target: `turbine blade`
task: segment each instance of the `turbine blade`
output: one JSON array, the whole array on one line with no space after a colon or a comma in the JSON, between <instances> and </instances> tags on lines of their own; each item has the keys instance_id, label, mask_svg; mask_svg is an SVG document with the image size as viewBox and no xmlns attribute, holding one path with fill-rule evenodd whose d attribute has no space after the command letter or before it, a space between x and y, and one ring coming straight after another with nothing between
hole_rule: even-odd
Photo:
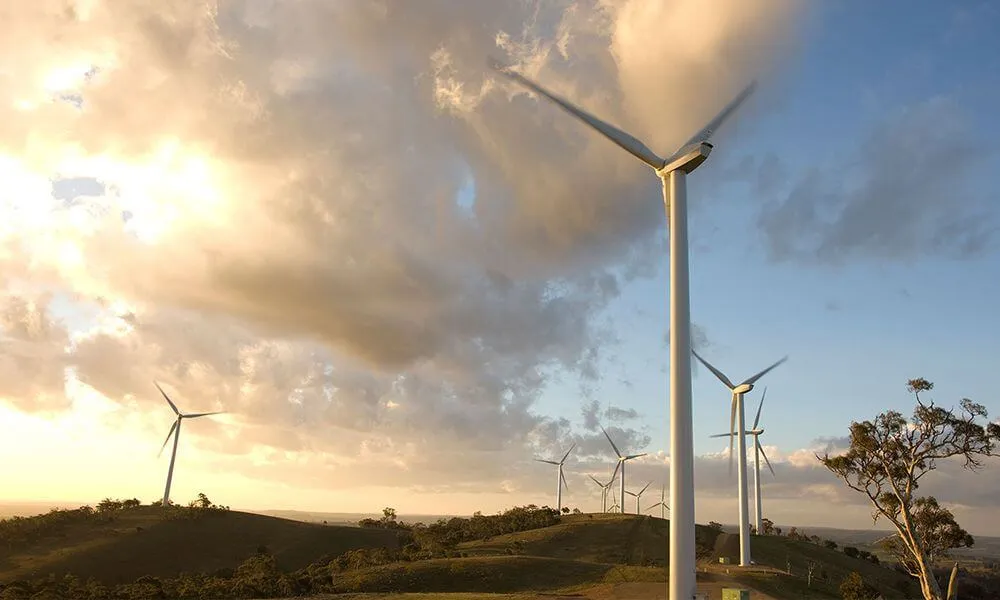
<instances>
[{"instance_id":1,"label":"turbine blade","mask_svg":"<svg viewBox=\"0 0 1000 600\"><path fill-rule=\"evenodd\" d=\"M574 443L571 447L565 454L561 460L559 464L560 464L564 463L567 458L572 451L576 447L576 443Z\"/></svg>"},{"instance_id":2,"label":"turbine blade","mask_svg":"<svg viewBox=\"0 0 1000 600\"><path fill-rule=\"evenodd\" d=\"M613 448L616 454L619 458L622 458L622 455L617 447L611 439L609 435L606 430L602 427L602 431L606 437Z\"/></svg>"},{"instance_id":3,"label":"turbine blade","mask_svg":"<svg viewBox=\"0 0 1000 600\"><path fill-rule=\"evenodd\" d=\"M637 494L630 491L626 490L626 494L627 494L631 496L635 497L639 496Z\"/></svg>"},{"instance_id":4,"label":"turbine blade","mask_svg":"<svg viewBox=\"0 0 1000 600\"><path fill-rule=\"evenodd\" d=\"M693 136L683 145L678 149L678 153L683 149L691 145L702 142L707 142L721 126L755 90L757 85L757 81L752 81L710 121L698 132Z\"/></svg>"},{"instance_id":5,"label":"turbine blade","mask_svg":"<svg viewBox=\"0 0 1000 600\"><path fill-rule=\"evenodd\" d=\"M610 486L615 480L620 467L621 467L621 461L617 462L611 478L608 485Z\"/></svg>"},{"instance_id":6,"label":"turbine blade","mask_svg":"<svg viewBox=\"0 0 1000 600\"><path fill-rule=\"evenodd\" d=\"M641 490L639 493L639 495L640 495L646 491L647 488L648 490L649 484L650 486L652 482L648 482Z\"/></svg>"},{"instance_id":7,"label":"turbine blade","mask_svg":"<svg viewBox=\"0 0 1000 600\"><path fill-rule=\"evenodd\" d=\"M765 461L765 463L769 469L772 475L776 477L774 470L765 453L763 448L758 439L757 443L757 447Z\"/></svg>"},{"instance_id":8,"label":"turbine blade","mask_svg":"<svg viewBox=\"0 0 1000 600\"><path fill-rule=\"evenodd\" d=\"M602 487L606 486L607 485L601 482L592 475L587 474L589 478L593 480L596 484Z\"/></svg>"},{"instance_id":9,"label":"turbine blade","mask_svg":"<svg viewBox=\"0 0 1000 600\"><path fill-rule=\"evenodd\" d=\"M751 429L756 430L760 419L763 402L766 396L767 388L765 387L761 397L757 412Z\"/></svg>"},{"instance_id":10,"label":"turbine blade","mask_svg":"<svg viewBox=\"0 0 1000 600\"><path fill-rule=\"evenodd\" d=\"M513 71L495 59L490 58L489 64L492 69L509 79L529 89L553 102L567 112L596 130L608 139L646 164L654 169L659 169L665 165L665 161L638 139L633 136L585 111L567 100L549 91L520 74Z\"/></svg>"},{"instance_id":11,"label":"turbine blade","mask_svg":"<svg viewBox=\"0 0 1000 600\"><path fill-rule=\"evenodd\" d=\"M560 476L562 484L567 491L568 491L569 487L564 474L561 470L560 472Z\"/></svg>"},{"instance_id":12,"label":"turbine blade","mask_svg":"<svg viewBox=\"0 0 1000 600\"><path fill-rule=\"evenodd\" d=\"M729 433L725 433L723 434L719 434L708 436L711 438L716 438L731 437L735 434Z\"/></svg>"},{"instance_id":13,"label":"turbine blade","mask_svg":"<svg viewBox=\"0 0 1000 600\"><path fill-rule=\"evenodd\" d=\"M555 465L559 466L558 465L559 463L554 461L542 459L537 459L536 457L535 461Z\"/></svg>"},{"instance_id":14,"label":"turbine blade","mask_svg":"<svg viewBox=\"0 0 1000 600\"><path fill-rule=\"evenodd\" d=\"M700 362L714 374L727 388L731 390L736 386L730 381L728 377L709 363L696 352L693 349L692 352L699 362Z\"/></svg>"},{"instance_id":15,"label":"turbine blade","mask_svg":"<svg viewBox=\"0 0 1000 600\"><path fill-rule=\"evenodd\" d=\"M788 360L788 356L784 357L765 369L759 372L750 378L744 381L743 383L752 385L762 377L775 368Z\"/></svg>"},{"instance_id":16,"label":"turbine blade","mask_svg":"<svg viewBox=\"0 0 1000 600\"><path fill-rule=\"evenodd\" d=\"M637 454L631 455L624 457L624 460L629 460L648 455L646 454L648 453L640 453L642 454Z\"/></svg>"},{"instance_id":17,"label":"turbine blade","mask_svg":"<svg viewBox=\"0 0 1000 600\"><path fill-rule=\"evenodd\" d=\"M660 506L660 503L658 503L651 506L650 506L646 509L647 511L657 507Z\"/></svg>"},{"instance_id":18,"label":"turbine blade","mask_svg":"<svg viewBox=\"0 0 1000 600\"><path fill-rule=\"evenodd\" d=\"M184 414L180 415L184 418L196 418L200 417L220 414L224 414L225 411L215 411L211 412L200 413Z\"/></svg>"},{"instance_id":19,"label":"turbine blade","mask_svg":"<svg viewBox=\"0 0 1000 600\"><path fill-rule=\"evenodd\" d=\"M174 432L179 422L175 420L172 425L157 455L157 457L161 456L164 449Z\"/></svg>"},{"instance_id":20,"label":"turbine blade","mask_svg":"<svg viewBox=\"0 0 1000 600\"><path fill-rule=\"evenodd\" d=\"M157 381L153 381L154 384L161 393L169 405L175 413L175 414L179 415L181 414L176 406L167 395Z\"/></svg>"}]
</instances>

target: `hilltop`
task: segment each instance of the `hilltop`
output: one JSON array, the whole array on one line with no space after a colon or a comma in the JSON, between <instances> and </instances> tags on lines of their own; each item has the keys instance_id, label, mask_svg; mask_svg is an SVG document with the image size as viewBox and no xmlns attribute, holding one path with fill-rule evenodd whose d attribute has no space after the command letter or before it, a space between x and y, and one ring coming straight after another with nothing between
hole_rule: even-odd
<instances>
[{"instance_id":1,"label":"hilltop","mask_svg":"<svg viewBox=\"0 0 1000 600\"><path fill-rule=\"evenodd\" d=\"M106 584L129 582L143 576L168 577L184 572L215 572L235 568L257 551L266 549L283 569L292 570L303 568L325 555L332 557L357 548L397 548L398 536L392 531L342 526L326 526L235 511L163 508L156 506L141 506L106 514L83 514L78 510L58 511L24 520L39 523L24 536L0 538L0 582L54 575L73 574L84 579L91 578Z\"/></svg>"}]
</instances>

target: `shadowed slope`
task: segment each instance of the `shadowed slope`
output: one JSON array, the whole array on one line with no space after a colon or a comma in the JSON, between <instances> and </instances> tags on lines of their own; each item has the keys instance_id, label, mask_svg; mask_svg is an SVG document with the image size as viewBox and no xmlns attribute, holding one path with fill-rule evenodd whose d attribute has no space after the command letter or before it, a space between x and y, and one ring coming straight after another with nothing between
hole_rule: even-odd
<instances>
[{"instance_id":1,"label":"shadowed slope","mask_svg":"<svg viewBox=\"0 0 1000 600\"><path fill-rule=\"evenodd\" d=\"M91 577L106 583L130 582L144 575L159 577L173 576L183 572L210 572L234 568L263 545L274 555L283 570L301 569L324 555L334 556L355 548L398 547L397 534L393 531L340 526L324 526L259 515L229 511L211 511L184 513L184 509L164 510L158 507L141 507L117 513L109 521L85 521L71 524L40 539L17 544L0 552L0 581L32 578L46 575L72 573L83 578Z\"/></svg>"}]
</instances>

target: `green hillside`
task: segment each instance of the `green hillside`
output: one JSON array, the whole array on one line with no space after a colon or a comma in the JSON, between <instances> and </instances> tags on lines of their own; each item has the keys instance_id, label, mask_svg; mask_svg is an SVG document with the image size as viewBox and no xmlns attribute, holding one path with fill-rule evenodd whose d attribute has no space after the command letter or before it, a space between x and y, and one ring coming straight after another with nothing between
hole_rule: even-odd
<instances>
[{"instance_id":1,"label":"green hillside","mask_svg":"<svg viewBox=\"0 0 1000 600\"><path fill-rule=\"evenodd\" d=\"M591 592L647 582L665 582L669 521L646 516L589 513L556 517L553 510L535 507L514 508L502 515L446 520L414 528L390 520L372 521L365 527L326 526L225 510L141 506L104 513L61 513L0 525L0 583L66 574L110 584L129 583L118 591L119 597L136 598L152 593L164 598L223 597L268 597L330 593L448 593ZM719 556L734 557L739 538L701 525L696 531L699 562L699 588L716 594L722 587L741 585L758 591L758 598L840 598L839 585L850 572L858 572L888 598L913 597L912 581L893 570L810 542L771 536L753 538L754 567L746 569L719 563ZM6 590L4 597L30 598L39 585L20 583ZM64 585L57 597L83 597L84 591Z\"/></svg>"},{"instance_id":2,"label":"green hillside","mask_svg":"<svg viewBox=\"0 0 1000 600\"><path fill-rule=\"evenodd\" d=\"M283 570L301 569L325 555L332 557L355 548L397 548L397 533L387 530L340 526L326 526L234 511L199 511L195 517L181 516L174 510L144 506L118 512L106 519L76 519L56 526L30 539L0 546L0 582L71 573L83 578L92 578L105 583L130 582L142 576L166 577L185 572L212 572L235 568L261 547L266 547Z\"/></svg>"},{"instance_id":3,"label":"green hillside","mask_svg":"<svg viewBox=\"0 0 1000 600\"><path fill-rule=\"evenodd\" d=\"M814 544L775 536L754 536L752 545L755 567L745 570L732 565L721 565L718 561L720 554L735 558L739 538L699 525L697 537L700 567L699 582L721 578L782 597L840 598L839 585L849 573L856 571L888 598L906 598L912 591L910 578L891 569ZM665 581L669 521L647 516L612 514L565 515L558 525L461 544L459 548L469 556L479 557L511 553L527 556L567 559L612 565L659 566L660 578ZM650 574L631 571L631 577L650 578ZM814 564L812 583L807 582L810 563ZM791 574L786 572L790 562Z\"/></svg>"}]
</instances>

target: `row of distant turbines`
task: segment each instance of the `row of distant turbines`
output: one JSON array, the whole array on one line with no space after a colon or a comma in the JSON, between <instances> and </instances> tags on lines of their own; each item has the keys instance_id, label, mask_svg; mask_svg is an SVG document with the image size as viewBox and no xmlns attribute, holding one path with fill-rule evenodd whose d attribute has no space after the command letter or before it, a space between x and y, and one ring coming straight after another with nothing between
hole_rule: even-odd
<instances>
[{"instance_id":1,"label":"row of distant turbines","mask_svg":"<svg viewBox=\"0 0 1000 600\"><path fill-rule=\"evenodd\" d=\"M740 565L745 566L751 564L746 435L752 436L754 445L754 526L757 532L762 531L762 484L760 471L761 457L774 477L774 470L760 442L764 429L759 427L762 409L767 390L763 392L752 426L748 431L745 425L744 395L752 391L757 381L787 360L785 357L740 383L734 384L726 375L695 352L694 356L726 386L731 395L730 432L710 436L714 438L729 438L729 468L731 474L734 454L734 440L738 440L737 448L738 466L737 490L740 540ZM640 514L640 498L652 482L647 483L639 492L626 491L625 468L627 461L641 457L647 454L623 455L606 430L601 429L618 458L610 479L606 482L602 482L592 475L588 475L602 490L602 512L625 512L625 495L630 495L636 498L636 514ZM559 461L535 458L536 461L557 466L557 485L556 504L557 510L562 511L562 491L568 488L564 472L564 463L577 444L573 444ZM608 501L611 490L620 471L619 498L614 498L613 504L609 508ZM665 485L661 490L661 501L646 509L660 508L662 519L669 506L665 503Z\"/></svg>"}]
</instances>

